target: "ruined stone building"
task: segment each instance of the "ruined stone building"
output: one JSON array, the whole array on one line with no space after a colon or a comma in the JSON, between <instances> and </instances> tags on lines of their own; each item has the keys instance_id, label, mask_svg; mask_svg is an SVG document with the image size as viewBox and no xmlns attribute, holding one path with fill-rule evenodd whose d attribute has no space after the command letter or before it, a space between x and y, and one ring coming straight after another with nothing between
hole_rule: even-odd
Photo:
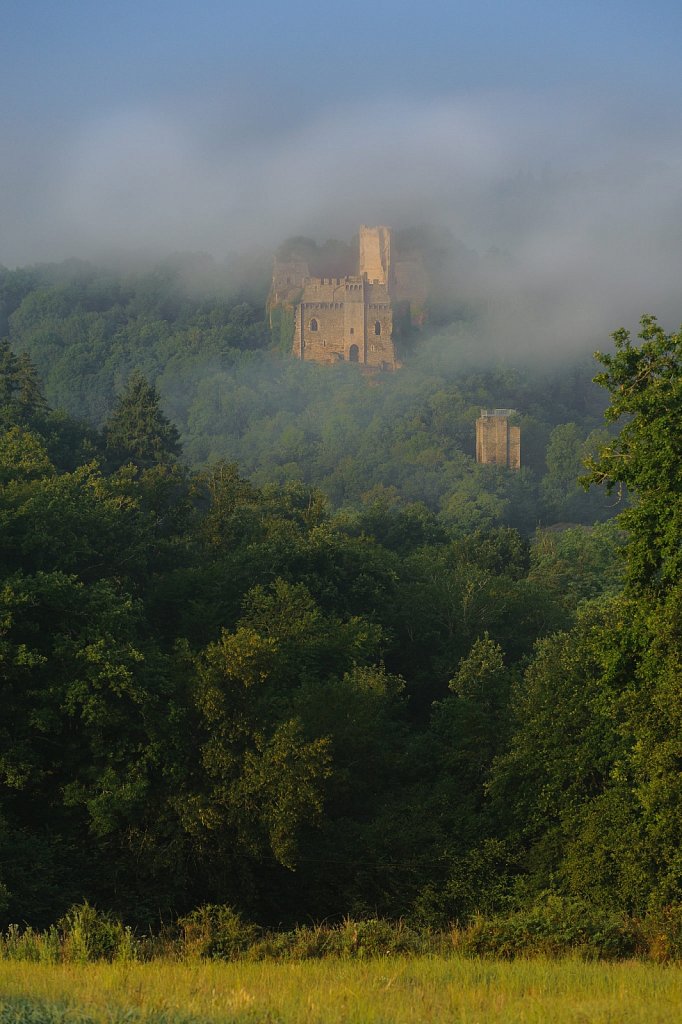
<instances>
[{"instance_id":1,"label":"ruined stone building","mask_svg":"<svg viewBox=\"0 0 682 1024\"><path fill-rule=\"evenodd\" d=\"M374 370L395 370L398 366L393 339L394 302L410 300L410 290L420 300L426 293L426 285L421 266L415 261L392 261L391 229L384 226L363 226L359 229L357 274L329 277L310 277L307 263L297 257L275 261L269 304L271 309L288 307L293 310L293 354L299 359L331 364L346 361Z\"/></svg>"},{"instance_id":2,"label":"ruined stone building","mask_svg":"<svg viewBox=\"0 0 682 1024\"><path fill-rule=\"evenodd\" d=\"M413 323L421 323L425 303L431 293L433 266L428 270L418 243L404 244L397 256L392 249L392 233L390 227L362 225L359 229L355 273L331 276L313 276L305 252L322 271L316 243L309 239L295 239L274 262L272 281L268 302L271 329L275 332L275 316L279 318L281 343L299 359L327 364L355 363L369 371L393 370L399 367L393 340L394 314L407 315ZM509 420L516 414L514 409L482 409L476 424L476 459L478 463L499 465L513 470L520 470L520 428ZM345 250L338 270L347 269L353 261L352 249L342 243L327 243Z\"/></svg>"},{"instance_id":3,"label":"ruined stone building","mask_svg":"<svg viewBox=\"0 0 682 1024\"><path fill-rule=\"evenodd\" d=\"M369 282L366 277L348 277L344 279L336 278L307 279L302 297L295 310L293 352L299 359L327 363L346 361L385 370L394 370L397 364L392 336L393 326L392 306L387 284L377 281Z\"/></svg>"},{"instance_id":4,"label":"ruined stone building","mask_svg":"<svg viewBox=\"0 0 682 1024\"><path fill-rule=\"evenodd\" d=\"M510 424L510 419L516 412L511 409L481 409L481 414L476 423L476 459L478 463L499 465L515 470L520 469L520 427Z\"/></svg>"}]
</instances>

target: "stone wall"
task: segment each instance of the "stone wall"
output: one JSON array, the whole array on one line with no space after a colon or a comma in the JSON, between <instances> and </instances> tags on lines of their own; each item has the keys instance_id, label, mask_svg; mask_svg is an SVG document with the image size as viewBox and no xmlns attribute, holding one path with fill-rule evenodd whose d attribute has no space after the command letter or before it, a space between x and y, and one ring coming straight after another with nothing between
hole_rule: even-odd
<instances>
[{"instance_id":1,"label":"stone wall","mask_svg":"<svg viewBox=\"0 0 682 1024\"><path fill-rule=\"evenodd\" d=\"M365 279L358 277L341 278L310 278L305 281L301 301L296 308L293 347L294 355L303 360L325 363L356 362L364 366L379 369L396 369L396 361L392 335L392 309L387 286L368 284Z\"/></svg>"},{"instance_id":2,"label":"stone wall","mask_svg":"<svg viewBox=\"0 0 682 1024\"><path fill-rule=\"evenodd\" d=\"M269 304L273 305L286 300L301 289L303 282L309 275L308 263L299 259L281 260L275 258L273 269L272 284L269 299Z\"/></svg>"},{"instance_id":3,"label":"stone wall","mask_svg":"<svg viewBox=\"0 0 682 1024\"><path fill-rule=\"evenodd\" d=\"M521 450L520 427L515 425L509 425L509 432L508 451L509 449L508 465L510 469L518 470L521 466Z\"/></svg>"}]
</instances>

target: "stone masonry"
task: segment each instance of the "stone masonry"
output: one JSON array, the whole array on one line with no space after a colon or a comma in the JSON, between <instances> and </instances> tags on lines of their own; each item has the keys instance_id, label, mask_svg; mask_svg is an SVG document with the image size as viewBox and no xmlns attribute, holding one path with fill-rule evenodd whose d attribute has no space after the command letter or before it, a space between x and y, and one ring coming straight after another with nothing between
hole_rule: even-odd
<instances>
[{"instance_id":1,"label":"stone masonry","mask_svg":"<svg viewBox=\"0 0 682 1024\"><path fill-rule=\"evenodd\" d=\"M363 277L341 278L310 278L305 281L301 300L295 311L293 352L298 358L326 363L347 361L378 369L392 370L397 367L392 335L392 307L387 285L370 283Z\"/></svg>"},{"instance_id":2,"label":"stone masonry","mask_svg":"<svg viewBox=\"0 0 682 1024\"><path fill-rule=\"evenodd\" d=\"M275 261L270 304L290 304L294 309L293 355L303 360L332 364L342 362L356 363L370 370L393 370L398 367L392 335L393 325L391 250L391 230L385 226L369 227L362 225L359 234L358 275L342 277L313 277L308 275L308 266L303 260Z\"/></svg>"},{"instance_id":3,"label":"stone masonry","mask_svg":"<svg viewBox=\"0 0 682 1024\"><path fill-rule=\"evenodd\" d=\"M515 470L520 469L520 427L510 424L509 419L515 414L515 410L507 409L481 409L481 414L476 423L476 459L478 463L499 465Z\"/></svg>"},{"instance_id":4,"label":"stone masonry","mask_svg":"<svg viewBox=\"0 0 682 1024\"><path fill-rule=\"evenodd\" d=\"M384 226L368 227L362 224L359 230L359 275L372 283L383 284L389 287L393 284L391 260L391 229Z\"/></svg>"}]
</instances>

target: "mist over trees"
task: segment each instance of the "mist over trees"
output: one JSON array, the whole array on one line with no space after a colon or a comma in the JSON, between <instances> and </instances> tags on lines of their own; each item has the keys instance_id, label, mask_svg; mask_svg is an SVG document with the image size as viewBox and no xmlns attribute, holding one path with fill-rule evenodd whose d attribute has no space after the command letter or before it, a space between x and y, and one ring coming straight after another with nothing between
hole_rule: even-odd
<instances>
[{"instance_id":1,"label":"mist over trees","mask_svg":"<svg viewBox=\"0 0 682 1024\"><path fill-rule=\"evenodd\" d=\"M237 462L242 472L259 485L295 481L320 488L336 507L370 504L376 500L403 506L418 501L463 531L487 525L510 525L530 534L540 522L590 523L613 513L598 489L587 494L577 483L582 458L592 452L604 434L603 399L594 384L591 354L566 351L546 360L516 359L490 345L482 305L447 296L445 267L463 271L474 257L446 235L412 232L402 246L423 245L435 284L422 329L403 320L397 336L407 368L398 374L366 378L348 367L325 368L292 360L265 318L269 266L258 266L240 279L206 257L174 257L150 269L123 273L74 262L0 273L0 322L14 351L34 361L51 405L101 428L135 370L158 390L164 412L178 429L186 462L205 466L218 459ZM474 463L474 424L482 405L518 408L522 433L522 473L505 475ZM349 260L349 246L294 239L317 268Z\"/></svg>"},{"instance_id":2,"label":"mist over trees","mask_svg":"<svg viewBox=\"0 0 682 1024\"><path fill-rule=\"evenodd\" d=\"M46 926L84 898L147 927L206 903L231 905L248 917L271 925L376 913L436 926L482 914L528 913L551 897L609 915L668 913L680 899L680 455L680 340L646 317L638 344L621 331L593 387L594 365L581 358L542 368L476 354L476 316L410 339L407 370L380 379L298 363L276 353L263 313L262 285L202 294L187 286L188 263L177 258L151 271L124 274L83 265L37 267L0 274L4 341L0 345L0 889L1 919ZM523 468L519 474L473 461L473 424L481 405L506 405L521 411ZM575 475L587 474L595 486L586 494Z\"/></svg>"}]
</instances>

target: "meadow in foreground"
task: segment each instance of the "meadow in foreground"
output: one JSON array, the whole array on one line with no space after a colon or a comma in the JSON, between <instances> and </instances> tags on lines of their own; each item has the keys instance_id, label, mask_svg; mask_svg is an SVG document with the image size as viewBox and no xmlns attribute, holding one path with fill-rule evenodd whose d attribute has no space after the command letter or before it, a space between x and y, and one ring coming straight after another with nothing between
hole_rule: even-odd
<instances>
[{"instance_id":1,"label":"meadow in foreground","mask_svg":"<svg viewBox=\"0 0 682 1024\"><path fill-rule=\"evenodd\" d=\"M366 962L326 961L291 963L239 963L62 964L58 965L0 962L0 1022L35 1024L153 1021L157 1024L176 1024L187 1021L284 1024L366 1024L372 1022L415 1024L438 1021L539 1024L550 1021L554 1024L662 1024L679 1020L682 1013L682 971L679 966L646 964L641 962L589 963L576 959L552 960L536 959L510 962L461 959L387 957Z\"/></svg>"}]
</instances>

